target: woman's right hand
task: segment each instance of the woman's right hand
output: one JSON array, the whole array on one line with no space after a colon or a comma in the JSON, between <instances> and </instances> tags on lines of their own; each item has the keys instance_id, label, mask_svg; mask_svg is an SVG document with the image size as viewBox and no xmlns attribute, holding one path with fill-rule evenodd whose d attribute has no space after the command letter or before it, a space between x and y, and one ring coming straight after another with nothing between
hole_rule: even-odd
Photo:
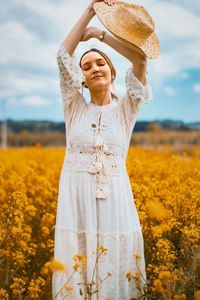
<instances>
[{"instance_id":1,"label":"woman's right hand","mask_svg":"<svg viewBox=\"0 0 200 300\"><path fill-rule=\"evenodd\" d=\"M81 41L87 41L92 38L96 38L101 34L102 30L96 27L87 27L87 29L86 27L82 36Z\"/></svg>"},{"instance_id":2,"label":"woman's right hand","mask_svg":"<svg viewBox=\"0 0 200 300\"><path fill-rule=\"evenodd\" d=\"M89 6L89 10L90 8L95 14L93 7L94 4L98 2L104 2L109 5L111 5L115 4L116 0L92 0Z\"/></svg>"}]
</instances>

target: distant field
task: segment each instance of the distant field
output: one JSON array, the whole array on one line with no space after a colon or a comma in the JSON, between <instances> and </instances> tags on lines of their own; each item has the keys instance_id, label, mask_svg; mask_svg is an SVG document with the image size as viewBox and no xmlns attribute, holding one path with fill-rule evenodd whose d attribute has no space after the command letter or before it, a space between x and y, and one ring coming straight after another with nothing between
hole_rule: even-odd
<instances>
[{"instance_id":1,"label":"distant field","mask_svg":"<svg viewBox=\"0 0 200 300\"><path fill-rule=\"evenodd\" d=\"M133 145L139 145L145 147L159 145L171 145L182 150L182 147L186 147L188 145L200 145L200 130L188 130L184 131L176 130L165 130L155 126L151 126L151 130L143 132L133 132L131 143ZM24 129L22 132L16 133L9 132L8 137L8 146L33 146L36 144L40 144L43 146L65 146L65 133L58 131L36 132L31 132Z\"/></svg>"},{"instance_id":2,"label":"distant field","mask_svg":"<svg viewBox=\"0 0 200 300\"><path fill-rule=\"evenodd\" d=\"M142 226L145 244L145 254L148 280L145 299L173 299L177 300L192 299L200 299L200 207L199 203L200 195L200 146L193 146L189 145L183 147L158 145L146 149L138 146L130 147L126 163L135 200ZM54 237L53 227L55 220L58 191L58 185L61 168L65 152L64 148L52 148L41 147L40 140L35 139L36 146L28 148L14 148L0 151L0 299L51 299L51 281L52 271L59 267L51 261L53 255ZM135 135L133 139L148 139L153 146L152 140L157 138L155 132L150 135ZM174 135L174 141L180 140L183 146L191 137L188 132L188 136ZM131 274L131 270L127 270L130 279L129 283L131 286L135 274ZM78 288L73 285L72 289ZM113 249L108 249L108 253Z\"/></svg>"}]
</instances>

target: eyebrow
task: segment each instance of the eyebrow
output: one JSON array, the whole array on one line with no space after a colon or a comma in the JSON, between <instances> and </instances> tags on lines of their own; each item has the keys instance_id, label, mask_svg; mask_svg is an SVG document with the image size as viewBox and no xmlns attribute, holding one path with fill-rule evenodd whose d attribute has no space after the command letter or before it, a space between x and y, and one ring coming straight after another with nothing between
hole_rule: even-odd
<instances>
[{"instance_id":1,"label":"eyebrow","mask_svg":"<svg viewBox=\"0 0 200 300\"><path fill-rule=\"evenodd\" d=\"M101 61L105 61L105 59L103 58L98 58L95 62ZM90 63L89 61L87 62L85 62L82 66L82 67Z\"/></svg>"}]
</instances>

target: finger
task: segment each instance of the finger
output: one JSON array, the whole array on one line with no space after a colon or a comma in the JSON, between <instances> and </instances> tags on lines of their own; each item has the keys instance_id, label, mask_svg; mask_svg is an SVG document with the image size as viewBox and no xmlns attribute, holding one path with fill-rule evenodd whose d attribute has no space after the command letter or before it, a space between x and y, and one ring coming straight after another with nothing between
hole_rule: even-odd
<instances>
[{"instance_id":1,"label":"finger","mask_svg":"<svg viewBox=\"0 0 200 300\"><path fill-rule=\"evenodd\" d=\"M115 4L116 0L107 0L109 1L109 5L111 5Z\"/></svg>"}]
</instances>

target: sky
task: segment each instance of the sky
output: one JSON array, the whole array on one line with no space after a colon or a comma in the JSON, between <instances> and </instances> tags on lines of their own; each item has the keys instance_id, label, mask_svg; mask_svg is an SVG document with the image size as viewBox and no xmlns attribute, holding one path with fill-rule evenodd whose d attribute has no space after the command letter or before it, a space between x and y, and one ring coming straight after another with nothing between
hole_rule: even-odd
<instances>
[{"instance_id":1,"label":"sky","mask_svg":"<svg viewBox=\"0 0 200 300\"><path fill-rule=\"evenodd\" d=\"M0 89L0 119L11 118L17 120L41 120L64 121L63 109L59 85L59 75L56 57L59 46L67 34L91 1L85 0L36 0L10 0L2 2L0 13L0 68L1 72ZM200 0L172 0L162 1L158 0L130 1L126 2L142 5L146 8L155 21L155 31L160 41L161 51L159 57L153 60L148 60L148 79L153 91L153 98L151 102L142 105L137 119L151 121L168 119L189 122L200 121ZM80 42L75 52L77 62L83 52L92 47L96 47L104 51L111 59L117 71L117 77L115 83L115 92L120 98L125 92L125 73L132 63L122 56L113 49L96 39L92 39L86 42ZM104 29L104 28L96 15L87 26L94 26Z\"/></svg>"}]
</instances>

